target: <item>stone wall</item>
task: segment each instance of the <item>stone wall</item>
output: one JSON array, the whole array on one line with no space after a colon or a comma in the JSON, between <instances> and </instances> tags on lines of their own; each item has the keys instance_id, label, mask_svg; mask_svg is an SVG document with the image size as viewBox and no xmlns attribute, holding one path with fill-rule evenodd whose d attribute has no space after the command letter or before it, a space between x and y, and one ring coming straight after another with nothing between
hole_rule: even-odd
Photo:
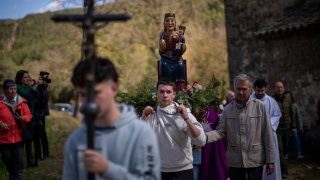
<instances>
[{"instance_id":1,"label":"stone wall","mask_svg":"<svg viewBox=\"0 0 320 180\"><path fill-rule=\"evenodd\" d=\"M256 67L263 63L263 69L267 69L263 73L265 78L270 84L269 88L273 94L274 85L276 81L283 81L287 90L292 91L296 101L300 107L304 123L308 128L317 119L316 108L316 104L320 98L319 89L320 91L320 34L304 31L299 32L301 33L297 33L281 36L281 38L264 41L265 49L265 58L260 62L252 62ZM252 70L254 75L257 75L262 71Z\"/></svg>"},{"instance_id":2,"label":"stone wall","mask_svg":"<svg viewBox=\"0 0 320 180\"><path fill-rule=\"evenodd\" d=\"M279 80L284 81L287 90L292 91L297 102L300 107L305 126L309 126L317 120L316 111L316 103L320 98L320 41L319 26L296 29L276 33L266 36L258 36L254 33L265 24L280 18L293 8L304 4L299 0L269 0L261 0L257 1L251 0L244 1L236 0L226 0L225 3L228 56L230 80L236 75L240 73L245 73L250 75L254 78L263 78L267 80L269 84L269 94L273 95L274 83Z\"/></svg>"}]
</instances>

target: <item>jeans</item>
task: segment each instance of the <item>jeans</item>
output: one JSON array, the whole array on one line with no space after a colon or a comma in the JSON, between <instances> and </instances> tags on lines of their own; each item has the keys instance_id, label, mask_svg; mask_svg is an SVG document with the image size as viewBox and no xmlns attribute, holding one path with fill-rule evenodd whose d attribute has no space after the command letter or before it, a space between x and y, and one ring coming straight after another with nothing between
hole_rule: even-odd
<instances>
[{"instance_id":1,"label":"jeans","mask_svg":"<svg viewBox=\"0 0 320 180\"><path fill-rule=\"evenodd\" d=\"M22 179L20 175L20 171L22 164L22 143L18 142L19 143L9 144L0 144L0 147L1 159L3 162L6 168L9 173L9 180L18 180Z\"/></svg>"},{"instance_id":2,"label":"jeans","mask_svg":"<svg viewBox=\"0 0 320 180\"><path fill-rule=\"evenodd\" d=\"M302 155L301 145L300 140L300 131L296 129L292 131L292 136L295 150L296 154L296 156Z\"/></svg>"},{"instance_id":3,"label":"jeans","mask_svg":"<svg viewBox=\"0 0 320 180\"><path fill-rule=\"evenodd\" d=\"M199 178L200 168L201 164L193 164L193 170L194 176L194 180L199 180Z\"/></svg>"}]
</instances>

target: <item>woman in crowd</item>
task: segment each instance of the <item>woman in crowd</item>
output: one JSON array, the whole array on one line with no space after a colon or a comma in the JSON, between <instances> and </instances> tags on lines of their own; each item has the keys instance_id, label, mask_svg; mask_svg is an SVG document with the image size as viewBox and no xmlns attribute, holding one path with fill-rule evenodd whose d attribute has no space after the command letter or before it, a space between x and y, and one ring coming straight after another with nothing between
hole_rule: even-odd
<instances>
[{"instance_id":1,"label":"woman in crowd","mask_svg":"<svg viewBox=\"0 0 320 180\"><path fill-rule=\"evenodd\" d=\"M34 114L34 105L37 97L37 93L30 84L31 84L31 79L29 74L28 71L23 70L19 70L16 74L15 83L16 81L17 87L17 93L28 101L28 106L32 114L33 116ZM27 124L27 128L29 131L29 136L24 137L25 148L26 152L27 163L27 167L32 167L37 166L37 157L35 157L35 161L33 160L32 151L32 138L34 122L33 118L31 122ZM35 152L36 156L37 156L38 152Z\"/></svg>"},{"instance_id":2,"label":"woman in crowd","mask_svg":"<svg viewBox=\"0 0 320 180\"><path fill-rule=\"evenodd\" d=\"M1 158L6 168L9 173L9 180L17 180L21 179L20 175L20 171L22 164L22 144L21 129L31 120L32 116L28 107L26 100L17 94L16 83L12 80L4 80L3 87L4 95L0 97L0 148Z\"/></svg>"}]
</instances>

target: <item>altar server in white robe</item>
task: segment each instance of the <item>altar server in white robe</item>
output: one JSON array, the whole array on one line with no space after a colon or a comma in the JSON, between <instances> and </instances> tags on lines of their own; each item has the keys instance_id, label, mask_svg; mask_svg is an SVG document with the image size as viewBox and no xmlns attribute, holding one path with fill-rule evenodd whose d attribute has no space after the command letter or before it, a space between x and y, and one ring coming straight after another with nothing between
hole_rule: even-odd
<instances>
[{"instance_id":1,"label":"altar server in white robe","mask_svg":"<svg viewBox=\"0 0 320 180\"><path fill-rule=\"evenodd\" d=\"M270 96L266 94L267 84L266 80L261 79L257 79L254 83L254 91L251 95L252 100L253 99L258 99L262 101L266 107L267 113L271 122L272 127L273 131L275 147L275 169L273 174L269 175L265 172L265 168L262 169L264 169L263 176L263 180L281 180L282 178L281 173L280 160L278 143L276 131L281 117L281 112L279 107L276 101Z\"/></svg>"}]
</instances>

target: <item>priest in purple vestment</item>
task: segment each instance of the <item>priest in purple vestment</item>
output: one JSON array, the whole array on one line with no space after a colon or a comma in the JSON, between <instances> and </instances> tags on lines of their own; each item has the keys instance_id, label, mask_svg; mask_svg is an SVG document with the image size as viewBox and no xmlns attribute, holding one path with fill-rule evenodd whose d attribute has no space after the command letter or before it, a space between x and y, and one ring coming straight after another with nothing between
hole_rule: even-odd
<instances>
[{"instance_id":1,"label":"priest in purple vestment","mask_svg":"<svg viewBox=\"0 0 320 180\"><path fill-rule=\"evenodd\" d=\"M225 139L222 139L212 143L207 144L203 147L202 148L202 152L200 174L200 179L203 180L224 180L228 179L228 165L226 152L226 148ZM217 112L213 109L215 108L210 107L207 111L205 115L206 115L207 122L202 123L205 132L215 130L217 126L219 121L219 117Z\"/></svg>"}]
</instances>

